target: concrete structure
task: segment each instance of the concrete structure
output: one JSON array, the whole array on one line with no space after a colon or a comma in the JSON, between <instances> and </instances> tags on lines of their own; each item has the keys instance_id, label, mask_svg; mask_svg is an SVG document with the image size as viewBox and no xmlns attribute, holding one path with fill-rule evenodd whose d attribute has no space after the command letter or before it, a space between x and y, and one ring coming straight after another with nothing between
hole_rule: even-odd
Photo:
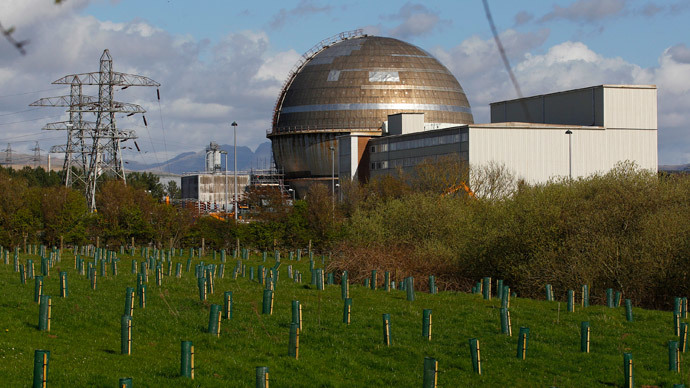
<instances>
[{"instance_id":1,"label":"concrete structure","mask_svg":"<svg viewBox=\"0 0 690 388\"><path fill-rule=\"evenodd\" d=\"M290 74L278 98L274 112L272 128L266 136L271 139L277 169L284 172L286 182L302 196L313 182L324 182L330 187L333 164L331 148L337 146L336 137L344 135L367 137L379 136L388 129L385 123L389 115L401 113L423 113L425 122L439 127L473 123L470 106L462 88L451 72L430 54L418 47L395 39L363 35L360 30L339 35L321 42L306 54Z\"/></svg>"},{"instance_id":2,"label":"concrete structure","mask_svg":"<svg viewBox=\"0 0 690 388\"><path fill-rule=\"evenodd\" d=\"M199 174L182 176L181 181L181 194L183 200L193 200L205 204L207 209L214 211L219 211L224 210L227 191L228 205L228 210L232 211L232 205L234 194L233 188L234 184L232 175L228 175L228 180L222 172L216 174ZM249 185L249 174L243 173L237 175L237 185L238 197L241 202L245 188ZM226 180L228 185L226 189Z\"/></svg>"},{"instance_id":3,"label":"concrete structure","mask_svg":"<svg viewBox=\"0 0 690 388\"><path fill-rule=\"evenodd\" d=\"M370 178L396 171L413 172L416 165L426 160L433 160L445 155L454 155L471 166L477 167L493 163L503 165L518 178L530 183L543 183L558 177L584 177L597 173L606 173L620 161L632 161L642 168L657 172L657 91L654 85L602 85L592 87L501 102L491 104L492 123L460 125L436 130L420 122L420 115L390 116L388 136L372 138L353 135L339 137L340 179L358 179L364 181Z\"/></svg>"}]
</instances>

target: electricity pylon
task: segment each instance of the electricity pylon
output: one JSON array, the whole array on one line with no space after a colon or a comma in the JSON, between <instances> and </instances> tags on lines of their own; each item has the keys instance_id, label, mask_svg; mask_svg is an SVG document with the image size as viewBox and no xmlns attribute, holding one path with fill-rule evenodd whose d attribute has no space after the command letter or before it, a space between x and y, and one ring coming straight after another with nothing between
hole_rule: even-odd
<instances>
[{"instance_id":1,"label":"electricity pylon","mask_svg":"<svg viewBox=\"0 0 690 388\"><path fill-rule=\"evenodd\" d=\"M65 183L70 186L74 177L69 177L73 166L84 173L77 177L85 183L85 194L90 211L96 210L95 195L99 177L106 174L126 182L126 178L121 150L121 142L137 138L134 130L117 130L115 114L120 112L128 116L146 112L140 105L118 102L113 99L115 86L123 89L133 86L161 86L155 80L142 76L115 72L112 68L112 58L107 48L100 57L100 67L98 72L67 75L53 82L53 84L71 84L71 95L40 100L30 105L45 106L69 106L70 120L66 122L49 124L43 129L68 129L68 139L64 149L56 146L55 150L65 152ZM81 90L82 85L98 85L98 97L83 96ZM83 121L83 113L91 113L96 115L96 122Z\"/></svg>"}]
</instances>

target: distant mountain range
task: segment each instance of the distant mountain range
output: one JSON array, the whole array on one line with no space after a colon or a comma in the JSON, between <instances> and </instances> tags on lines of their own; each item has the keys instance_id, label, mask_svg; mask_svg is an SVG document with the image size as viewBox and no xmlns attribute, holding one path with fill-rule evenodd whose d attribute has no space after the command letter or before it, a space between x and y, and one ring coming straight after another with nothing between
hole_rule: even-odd
<instances>
[{"instance_id":1,"label":"distant mountain range","mask_svg":"<svg viewBox=\"0 0 690 388\"><path fill-rule=\"evenodd\" d=\"M163 172L167 173L178 174L197 172L203 172L205 168L206 149L196 152L184 152L164 162L150 164L146 164L132 160L125 160L127 170L138 171ZM271 167L272 153L270 142L264 142L258 146L254 152L249 148L245 146L237 146L237 167L238 171L248 171L252 169L263 169ZM228 171L233 171L234 165L234 160L233 145L222 144L219 149L227 152L227 165ZM225 169L225 156L223 156L221 164L221 169Z\"/></svg>"}]
</instances>

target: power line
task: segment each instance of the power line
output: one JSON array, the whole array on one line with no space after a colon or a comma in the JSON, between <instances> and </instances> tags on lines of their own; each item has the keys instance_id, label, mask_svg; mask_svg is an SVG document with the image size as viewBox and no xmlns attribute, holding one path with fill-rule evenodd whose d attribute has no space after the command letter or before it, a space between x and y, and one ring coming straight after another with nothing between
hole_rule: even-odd
<instances>
[{"instance_id":1,"label":"power line","mask_svg":"<svg viewBox=\"0 0 690 388\"><path fill-rule=\"evenodd\" d=\"M62 87L58 88L54 88L41 90L24 92L20 93L5 95L0 95L0 98L12 97L24 95L39 93L43 92L59 90L63 90L64 88L65 87Z\"/></svg>"},{"instance_id":2,"label":"power line","mask_svg":"<svg viewBox=\"0 0 690 388\"><path fill-rule=\"evenodd\" d=\"M0 116L7 116L22 113L28 112L40 109L38 108L31 108L33 109L29 109L15 112L10 113L0 114Z\"/></svg>"},{"instance_id":3,"label":"power line","mask_svg":"<svg viewBox=\"0 0 690 388\"><path fill-rule=\"evenodd\" d=\"M43 117L32 119L25 120L13 122L4 123L0 123L0 125L8 125L22 123L35 121L48 119L60 117L63 115L58 115L56 116L51 116Z\"/></svg>"}]
</instances>

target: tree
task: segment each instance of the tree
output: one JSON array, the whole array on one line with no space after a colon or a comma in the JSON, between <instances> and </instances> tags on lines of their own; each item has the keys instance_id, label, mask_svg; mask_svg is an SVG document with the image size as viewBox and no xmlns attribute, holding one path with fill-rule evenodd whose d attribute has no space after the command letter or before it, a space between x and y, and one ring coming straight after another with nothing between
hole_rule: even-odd
<instances>
[{"instance_id":1,"label":"tree","mask_svg":"<svg viewBox=\"0 0 690 388\"><path fill-rule=\"evenodd\" d=\"M180 199L181 197L181 190L178 186L175 180L169 180L165 190L166 195L171 199Z\"/></svg>"}]
</instances>

